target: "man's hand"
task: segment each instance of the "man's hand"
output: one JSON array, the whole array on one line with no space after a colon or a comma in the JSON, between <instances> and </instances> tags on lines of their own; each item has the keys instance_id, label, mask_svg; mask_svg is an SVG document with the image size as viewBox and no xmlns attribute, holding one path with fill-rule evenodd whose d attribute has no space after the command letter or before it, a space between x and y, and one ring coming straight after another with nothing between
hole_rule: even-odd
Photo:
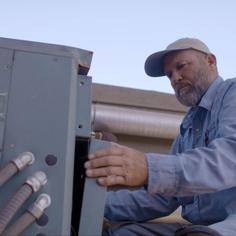
<instances>
[{"instance_id":1,"label":"man's hand","mask_svg":"<svg viewBox=\"0 0 236 236\"><path fill-rule=\"evenodd\" d=\"M94 153L89 155L90 160L85 163L86 173L88 177L99 177L98 180L99 184L106 186L120 185L129 186L142 186L147 183L148 175L147 165L146 158L144 153L138 151L127 147L112 143L112 146L109 148L99 150Z\"/></svg>"}]
</instances>

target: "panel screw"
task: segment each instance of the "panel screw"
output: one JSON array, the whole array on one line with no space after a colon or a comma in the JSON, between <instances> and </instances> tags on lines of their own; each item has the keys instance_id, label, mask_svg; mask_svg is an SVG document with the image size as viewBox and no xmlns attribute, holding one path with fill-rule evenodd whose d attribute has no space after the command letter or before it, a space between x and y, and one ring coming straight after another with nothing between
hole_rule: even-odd
<instances>
[{"instance_id":1,"label":"panel screw","mask_svg":"<svg viewBox=\"0 0 236 236\"><path fill-rule=\"evenodd\" d=\"M45 214L43 214L40 218L36 220L36 221L39 226L43 226L47 225L47 224L49 220L48 216Z\"/></svg>"},{"instance_id":2,"label":"panel screw","mask_svg":"<svg viewBox=\"0 0 236 236\"><path fill-rule=\"evenodd\" d=\"M6 70L8 70L10 67L10 65L5 65L4 68Z\"/></svg>"},{"instance_id":3,"label":"panel screw","mask_svg":"<svg viewBox=\"0 0 236 236\"><path fill-rule=\"evenodd\" d=\"M56 164L57 162L57 157L54 155L50 154L46 156L45 161L47 164L47 165L52 166Z\"/></svg>"}]
</instances>

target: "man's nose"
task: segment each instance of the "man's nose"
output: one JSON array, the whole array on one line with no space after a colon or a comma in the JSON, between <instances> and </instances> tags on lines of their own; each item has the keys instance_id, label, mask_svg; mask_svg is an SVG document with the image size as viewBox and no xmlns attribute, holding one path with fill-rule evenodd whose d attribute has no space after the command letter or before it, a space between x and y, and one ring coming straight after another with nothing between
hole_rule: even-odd
<instances>
[{"instance_id":1,"label":"man's nose","mask_svg":"<svg viewBox=\"0 0 236 236\"><path fill-rule=\"evenodd\" d=\"M172 70L171 82L174 84L179 82L182 78L182 77L178 71L174 70L173 72Z\"/></svg>"}]
</instances>

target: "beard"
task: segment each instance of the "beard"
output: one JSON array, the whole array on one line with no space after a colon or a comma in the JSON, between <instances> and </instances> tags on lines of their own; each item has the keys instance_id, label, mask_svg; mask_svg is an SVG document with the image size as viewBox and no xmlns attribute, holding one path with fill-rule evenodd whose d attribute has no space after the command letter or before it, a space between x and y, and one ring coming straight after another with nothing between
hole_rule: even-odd
<instances>
[{"instance_id":1,"label":"beard","mask_svg":"<svg viewBox=\"0 0 236 236\"><path fill-rule=\"evenodd\" d=\"M174 87L176 97L180 103L184 105L189 107L193 107L197 105L200 101L202 97L205 93L210 85L212 81L211 80L208 71L204 68L199 68L198 72L195 75L193 79L193 83L187 82L186 83L179 86L178 85Z\"/></svg>"}]
</instances>

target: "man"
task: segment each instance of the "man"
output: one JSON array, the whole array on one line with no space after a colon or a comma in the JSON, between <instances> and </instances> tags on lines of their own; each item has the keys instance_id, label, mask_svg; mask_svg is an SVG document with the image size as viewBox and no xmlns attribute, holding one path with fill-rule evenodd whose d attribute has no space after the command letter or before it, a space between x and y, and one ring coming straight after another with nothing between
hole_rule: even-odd
<instances>
[{"instance_id":1,"label":"man","mask_svg":"<svg viewBox=\"0 0 236 236\"><path fill-rule=\"evenodd\" d=\"M215 57L204 43L197 39L189 38L182 38L167 46L166 50L155 53L148 57L145 64L146 74L156 77L166 75L169 79L174 90L177 98L181 103L190 107L180 127L180 132L173 144L169 154L162 154L154 153L145 154L127 147L115 145L108 149L101 150L89 156L90 160L85 164L87 176L97 177L100 184L105 186L120 185L141 187L136 191L124 190L108 193L105 215L111 221L131 221L136 223L124 225L110 230L109 235L194 235L218 235L231 236L236 235L236 80L234 79L224 81L218 74L217 66ZM140 223L159 217L168 215L181 205L182 207L182 216L192 224L187 226L176 224L160 224Z\"/></svg>"}]
</instances>

